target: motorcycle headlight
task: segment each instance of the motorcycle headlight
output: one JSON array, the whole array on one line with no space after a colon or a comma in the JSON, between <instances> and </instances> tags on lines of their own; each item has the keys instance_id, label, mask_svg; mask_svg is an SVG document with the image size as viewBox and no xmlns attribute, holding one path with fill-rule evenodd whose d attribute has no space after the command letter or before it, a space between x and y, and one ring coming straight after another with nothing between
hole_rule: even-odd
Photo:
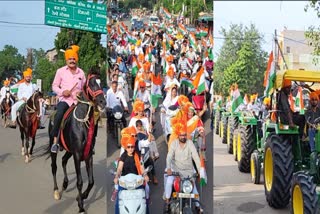
<instances>
[{"instance_id":1,"label":"motorcycle headlight","mask_svg":"<svg viewBox=\"0 0 320 214\"><path fill-rule=\"evenodd\" d=\"M184 193L191 193L193 188L192 182L188 180L187 180L183 182L183 188L182 188Z\"/></svg>"},{"instance_id":2,"label":"motorcycle headlight","mask_svg":"<svg viewBox=\"0 0 320 214\"><path fill-rule=\"evenodd\" d=\"M116 120L117 118L118 120L122 118L122 113L118 112L116 112L114 116Z\"/></svg>"}]
</instances>

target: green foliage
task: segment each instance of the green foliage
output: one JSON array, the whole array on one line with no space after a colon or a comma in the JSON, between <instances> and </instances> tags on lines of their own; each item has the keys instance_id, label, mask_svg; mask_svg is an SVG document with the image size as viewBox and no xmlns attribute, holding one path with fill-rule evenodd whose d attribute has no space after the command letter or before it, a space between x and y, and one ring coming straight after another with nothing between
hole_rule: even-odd
<instances>
[{"instance_id":1,"label":"green foliage","mask_svg":"<svg viewBox=\"0 0 320 214\"><path fill-rule=\"evenodd\" d=\"M51 91L52 91L52 84L55 74L57 67L54 63L50 62L47 58L43 57L38 60L33 72L33 79L42 79L42 90L46 92Z\"/></svg>"},{"instance_id":2,"label":"green foliage","mask_svg":"<svg viewBox=\"0 0 320 214\"><path fill-rule=\"evenodd\" d=\"M320 56L320 26L309 26L308 31L305 32L305 35L308 40L309 38L309 45L313 47L314 48L313 53L314 55L319 56ZM308 2L310 3L305 6L305 12L307 12L310 8L314 10L317 14L318 18L320 18L320 2L318 1L313 0ZM317 58L314 58L314 63L317 64L319 63Z\"/></svg>"},{"instance_id":3,"label":"green foliage","mask_svg":"<svg viewBox=\"0 0 320 214\"><path fill-rule=\"evenodd\" d=\"M223 28L221 30L222 35L226 38L218 56L218 59L215 65L214 80L214 91L219 94L221 93L225 96L229 94L230 87L233 83L237 83L241 92L246 93L256 93L263 94L263 82L264 74L267 64L267 53L261 49L261 44L263 41L262 37L254 25L250 25L249 27L245 27L242 25L231 24L229 31Z\"/></svg>"},{"instance_id":4,"label":"green foliage","mask_svg":"<svg viewBox=\"0 0 320 214\"><path fill-rule=\"evenodd\" d=\"M25 63L25 59L22 55L18 53L18 49L10 45L5 45L3 50L1 51L0 52L0 79L2 84L2 80L3 80L10 77L19 77L19 75L22 75L22 71L26 68L24 67Z\"/></svg>"}]
</instances>

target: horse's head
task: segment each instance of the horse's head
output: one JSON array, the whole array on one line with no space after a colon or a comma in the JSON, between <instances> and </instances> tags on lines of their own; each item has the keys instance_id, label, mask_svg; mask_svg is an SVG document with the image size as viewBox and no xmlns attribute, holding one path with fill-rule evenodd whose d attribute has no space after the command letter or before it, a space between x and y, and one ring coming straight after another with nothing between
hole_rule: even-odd
<instances>
[{"instance_id":1,"label":"horse's head","mask_svg":"<svg viewBox=\"0 0 320 214\"><path fill-rule=\"evenodd\" d=\"M7 104L8 103L9 103L11 95L10 91L8 90L7 89L5 96Z\"/></svg>"},{"instance_id":2,"label":"horse's head","mask_svg":"<svg viewBox=\"0 0 320 214\"><path fill-rule=\"evenodd\" d=\"M42 92L37 90L33 94L27 101L27 105L29 109L29 112L37 112L37 115L41 115L42 113L42 105L44 100L43 99L43 94Z\"/></svg>"},{"instance_id":3,"label":"horse's head","mask_svg":"<svg viewBox=\"0 0 320 214\"><path fill-rule=\"evenodd\" d=\"M98 77L96 74L90 73L88 76L85 84L83 90L85 94L91 102L93 102L96 107L98 107L98 110L102 112L103 111L104 111L106 105L106 101L103 94L103 91L97 81Z\"/></svg>"}]
</instances>

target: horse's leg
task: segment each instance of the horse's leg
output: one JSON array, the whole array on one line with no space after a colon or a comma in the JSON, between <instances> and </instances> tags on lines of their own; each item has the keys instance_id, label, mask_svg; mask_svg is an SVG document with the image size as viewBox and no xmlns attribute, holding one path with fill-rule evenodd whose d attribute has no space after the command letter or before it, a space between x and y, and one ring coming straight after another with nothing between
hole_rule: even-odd
<instances>
[{"instance_id":1,"label":"horse's leg","mask_svg":"<svg viewBox=\"0 0 320 214\"><path fill-rule=\"evenodd\" d=\"M88 178L88 186L84 193L83 194L83 199L87 199L88 196L94 184L93 169L93 157L92 155L86 160L85 161L86 167Z\"/></svg>"},{"instance_id":2,"label":"horse's leg","mask_svg":"<svg viewBox=\"0 0 320 214\"><path fill-rule=\"evenodd\" d=\"M75 168L77 176L77 184L78 194L77 198L79 210L79 213L84 213L85 211L83 207L83 203L82 192L83 182L81 172L81 168L80 170L81 165L81 161L80 154L77 153L73 155L74 159Z\"/></svg>"},{"instance_id":3,"label":"horse's leg","mask_svg":"<svg viewBox=\"0 0 320 214\"><path fill-rule=\"evenodd\" d=\"M67 189L69 180L68 179L66 165L67 167L67 163L69 159L72 155L73 154L67 151L66 152L62 158L62 165L64 174L64 178L63 182L62 189L65 190Z\"/></svg>"},{"instance_id":4,"label":"horse's leg","mask_svg":"<svg viewBox=\"0 0 320 214\"><path fill-rule=\"evenodd\" d=\"M22 143L21 151L21 155L24 156L25 154L24 139L24 131L22 127L20 127L20 135Z\"/></svg>"},{"instance_id":5,"label":"horse's leg","mask_svg":"<svg viewBox=\"0 0 320 214\"><path fill-rule=\"evenodd\" d=\"M29 135L27 129L26 131L27 135L26 133L25 146L25 163L28 163L29 161L29 150L30 152L29 147Z\"/></svg>"},{"instance_id":6,"label":"horse's leg","mask_svg":"<svg viewBox=\"0 0 320 214\"><path fill-rule=\"evenodd\" d=\"M35 137L33 137L32 140L31 148L29 154L30 158L33 153L33 151L35 144Z\"/></svg>"},{"instance_id":7,"label":"horse's leg","mask_svg":"<svg viewBox=\"0 0 320 214\"><path fill-rule=\"evenodd\" d=\"M52 151L50 155L51 157L51 166L53 178L54 184L54 197L56 200L60 200L61 197L60 196L58 187L56 178L57 166L57 162L56 164L57 158L57 153L52 153Z\"/></svg>"}]
</instances>

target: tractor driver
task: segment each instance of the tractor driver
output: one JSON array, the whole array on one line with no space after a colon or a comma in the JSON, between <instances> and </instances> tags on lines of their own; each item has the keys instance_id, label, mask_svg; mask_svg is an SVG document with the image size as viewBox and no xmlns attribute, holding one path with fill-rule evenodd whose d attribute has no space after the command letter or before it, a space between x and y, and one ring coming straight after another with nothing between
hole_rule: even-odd
<instances>
[{"instance_id":1,"label":"tractor driver","mask_svg":"<svg viewBox=\"0 0 320 214\"><path fill-rule=\"evenodd\" d=\"M282 87L279 94L278 101L278 107L280 119L281 123L284 124L289 125L290 129L295 127L295 125L299 126L299 132L300 138L302 138L304 129L305 119L303 115L299 115L298 111L294 113L292 109L290 107L289 101L289 97L291 90L291 81L286 79L284 79Z\"/></svg>"}]
</instances>

